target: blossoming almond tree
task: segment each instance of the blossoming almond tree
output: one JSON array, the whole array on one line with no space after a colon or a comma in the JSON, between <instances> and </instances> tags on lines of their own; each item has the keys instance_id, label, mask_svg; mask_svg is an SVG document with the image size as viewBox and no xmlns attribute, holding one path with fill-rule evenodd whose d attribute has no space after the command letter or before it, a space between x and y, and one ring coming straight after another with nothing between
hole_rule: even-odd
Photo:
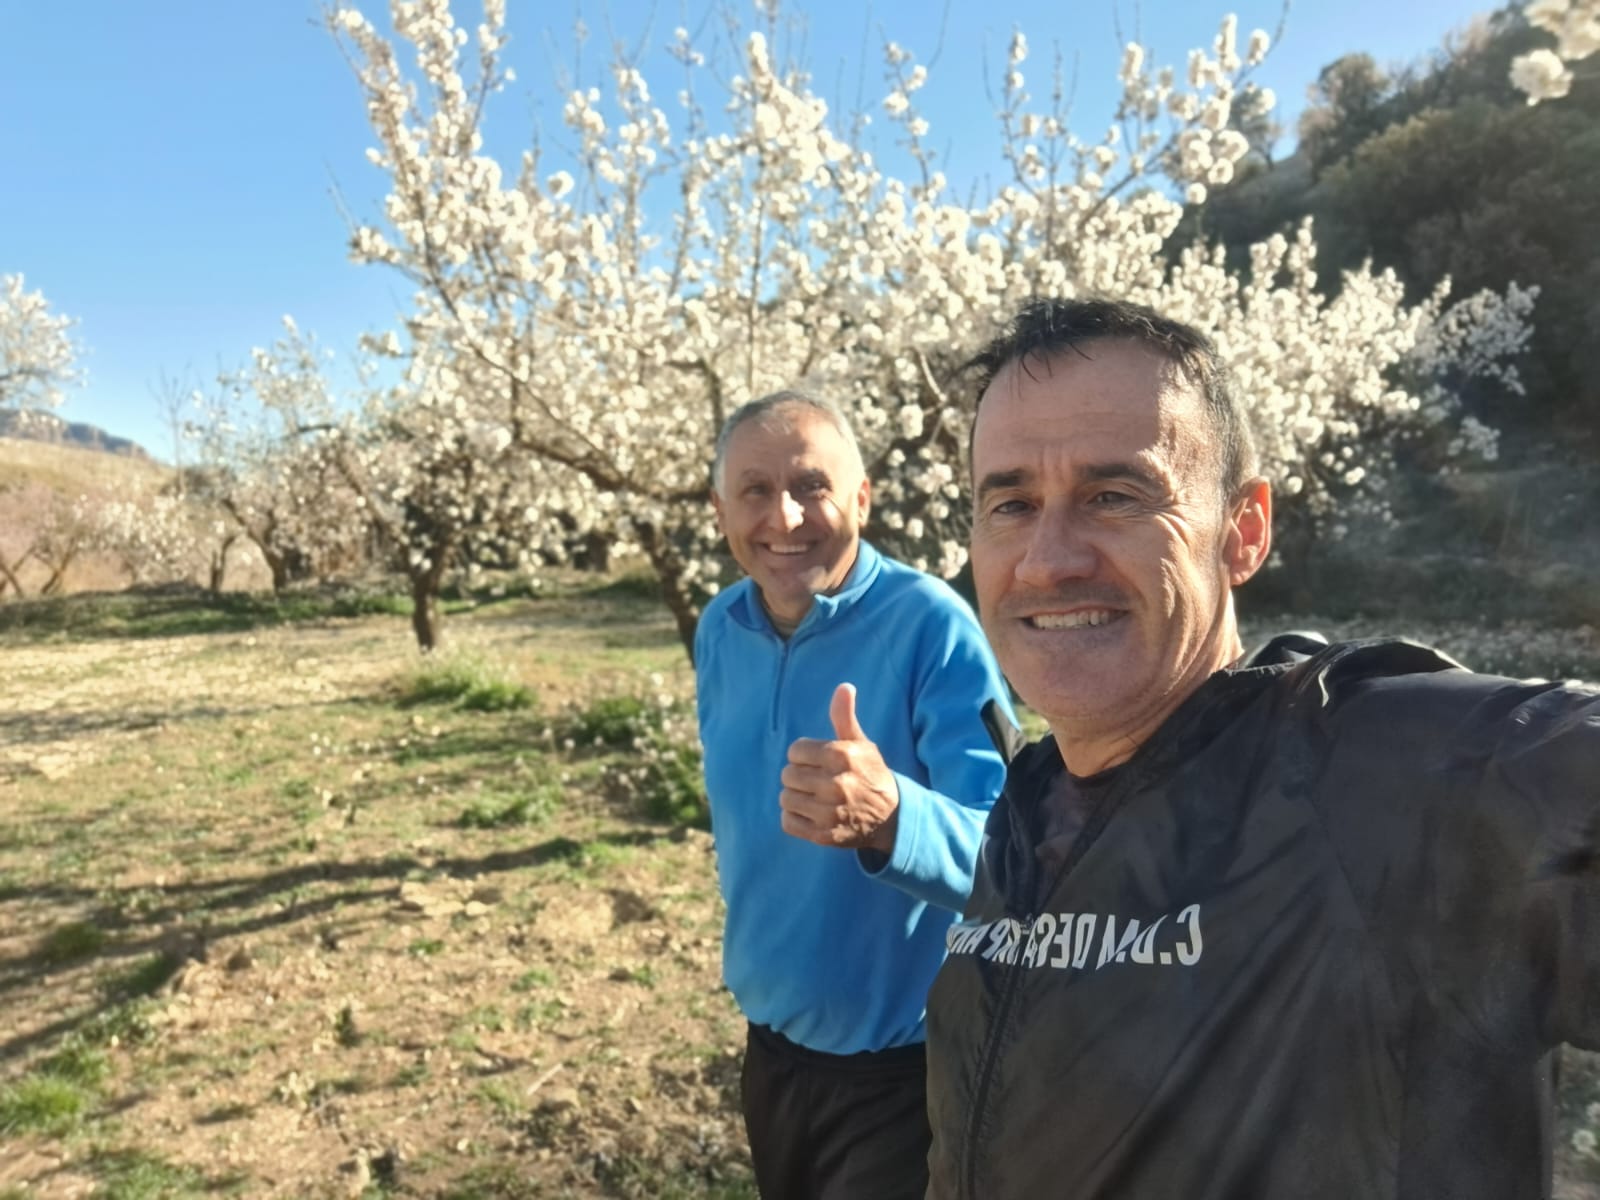
<instances>
[{"instance_id":1,"label":"blossoming almond tree","mask_svg":"<svg viewBox=\"0 0 1600 1200\"><path fill-rule=\"evenodd\" d=\"M1529 23L1557 36L1555 48L1539 48L1513 60L1510 75L1512 83L1527 95L1529 105L1566 96L1574 80L1572 65L1600 51L1600 0L1532 0L1523 11Z\"/></svg>"},{"instance_id":2,"label":"blossoming almond tree","mask_svg":"<svg viewBox=\"0 0 1600 1200\"><path fill-rule=\"evenodd\" d=\"M72 318L50 314L47 300L40 291L25 292L23 275L0 275L0 407L54 406L61 402L63 388L80 382L82 373L75 365L77 348L71 334Z\"/></svg>"},{"instance_id":3,"label":"blossoming almond tree","mask_svg":"<svg viewBox=\"0 0 1600 1200\"><path fill-rule=\"evenodd\" d=\"M861 137L837 132L801 72L775 67L776 9L743 42L742 72L719 84L685 30L670 45L684 75L671 118L634 66L616 63L609 98L592 88L570 92L562 116L577 142L575 170L546 171L530 150L511 174L483 151L482 114L502 84L503 5L489 0L474 37L457 25L447 0L403 0L392 5L393 43L352 7L328 18L355 68L378 144L368 155L391 179L382 220L354 230L354 256L398 269L415 285L414 358L438 388L435 404L462 410L504 444L508 462L540 462L550 484L545 513L562 512L568 527L607 529L648 556L687 646L703 594L718 582L706 468L717 426L738 402L795 383L832 394L852 411L876 485L873 535L918 564L952 575L965 561L960 462L973 403L959 368L1005 314L1031 295L1109 293L1145 303L1211 331L1236 369L1276 485L1310 529L1330 528L1354 497L1375 495L1390 441L1410 431L1459 423L1449 385L1476 374L1517 386L1511 357L1526 336L1531 293L1514 290L1447 308L1448 284L1414 305L1391 273L1351 272L1331 301L1317 288L1311 226L1256 247L1248 272L1229 271L1219 251L1162 252L1183 208L1229 178L1249 143L1228 125L1234 98L1271 39L1259 30L1241 42L1232 17L1181 72L1148 67L1142 47L1129 45L1121 65L1122 98L1115 123L1097 141L1080 140L1067 125L1060 89L1036 106L1025 82L1027 40L1012 39L997 119L1012 179L983 203L961 203L939 169L916 99L929 75L901 46L886 46L887 114L904 147L908 178L887 173ZM1488 432L1465 425L1452 449L1490 445ZM396 46L410 46L414 65L402 69Z\"/></svg>"},{"instance_id":4,"label":"blossoming almond tree","mask_svg":"<svg viewBox=\"0 0 1600 1200\"><path fill-rule=\"evenodd\" d=\"M196 497L210 502L258 549L269 570L275 592L297 581L328 578L360 569L370 527L358 496L343 477L335 450L340 432L335 405L322 371L315 342L285 316L285 337L268 349L255 348L249 368L219 377L219 393L193 396L200 418L185 423L185 436L196 446L197 466L186 474Z\"/></svg>"}]
</instances>

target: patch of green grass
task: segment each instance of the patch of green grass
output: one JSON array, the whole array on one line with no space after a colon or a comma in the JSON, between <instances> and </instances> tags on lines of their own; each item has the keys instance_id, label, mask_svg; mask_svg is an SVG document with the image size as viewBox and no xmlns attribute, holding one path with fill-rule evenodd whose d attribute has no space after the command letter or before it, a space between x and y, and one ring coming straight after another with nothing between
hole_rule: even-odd
<instances>
[{"instance_id":1,"label":"patch of green grass","mask_svg":"<svg viewBox=\"0 0 1600 1200\"><path fill-rule=\"evenodd\" d=\"M479 1085L476 1093L491 1109L499 1120L509 1123L518 1118L524 1109L520 1098L515 1091L503 1083L491 1080Z\"/></svg>"},{"instance_id":2,"label":"patch of green grass","mask_svg":"<svg viewBox=\"0 0 1600 1200\"><path fill-rule=\"evenodd\" d=\"M596 840L582 844L579 856L579 866L586 870L600 870L621 865L631 860L634 856L634 847Z\"/></svg>"},{"instance_id":3,"label":"patch of green grass","mask_svg":"<svg viewBox=\"0 0 1600 1200\"><path fill-rule=\"evenodd\" d=\"M40 1072L25 1076L0 1090L0 1133L9 1135L29 1131L60 1136L76 1125L93 1099L93 1092L81 1083Z\"/></svg>"},{"instance_id":4,"label":"patch of green grass","mask_svg":"<svg viewBox=\"0 0 1600 1200\"><path fill-rule=\"evenodd\" d=\"M97 1087L109 1073L109 1064L104 1054L79 1036L75 1035L67 1040L63 1047L40 1064L39 1072L53 1078L84 1087Z\"/></svg>"},{"instance_id":5,"label":"patch of green grass","mask_svg":"<svg viewBox=\"0 0 1600 1200\"><path fill-rule=\"evenodd\" d=\"M569 735L578 746L586 746L598 743L613 747L627 747L645 730L647 723L647 704L641 697L626 695L600 697L573 717Z\"/></svg>"},{"instance_id":6,"label":"patch of green grass","mask_svg":"<svg viewBox=\"0 0 1600 1200\"><path fill-rule=\"evenodd\" d=\"M530 968L515 980L511 986L513 991L522 992L532 991L536 988L551 986L554 982L554 975L549 971L542 968Z\"/></svg>"},{"instance_id":7,"label":"patch of green grass","mask_svg":"<svg viewBox=\"0 0 1600 1200\"><path fill-rule=\"evenodd\" d=\"M549 999L522 1005L515 1014L514 1023L519 1030L526 1031L548 1027L562 1019L566 1012L566 1005L557 999Z\"/></svg>"},{"instance_id":8,"label":"patch of green grass","mask_svg":"<svg viewBox=\"0 0 1600 1200\"><path fill-rule=\"evenodd\" d=\"M472 1010L465 1016L465 1023L473 1028L496 1032L503 1032L507 1026L507 1019L501 1009L493 1005L485 1005Z\"/></svg>"},{"instance_id":9,"label":"patch of green grass","mask_svg":"<svg viewBox=\"0 0 1600 1200\"><path fill-rule=\"evenodd\" d=\"M402 685L399 703L403 706L452 703L468 711L495 712L530 708L536 704L536 698L532 690L510 678L500 669L475 656L463 654L431 656L410 674Z\"/></svg>"},{"instance_id":10,"label":"patch of green grass","mask_svg":"<svg viewBox=\"0 0 1600 1200\"><path fill-rule=\"evenodd\" d=\"M130 589L117 593L85 593L51 598L30 598L0 605L0 635L17 634L25 637L64 636L79 638L154 638L241 631L296 622L373 614L409 615L411 606L408 597L391 593L330 590L264 593L229 592L217 595L193 586L164 586L151 589Z\"/></svg>"},{"instance_id":11,"label":"patch of green grass","mask_svg":"<svg viewBox=\"0 0 1600 1200\"><path fill-rule=\"evenodd\" d=\"M432 938L424 938L413 941L407 948L407 953L414 957L430 957L438 954L444 950L446 944L442 939Z\"/></svg>"},{"instance_id":12,"label":"patch of green grass","mask_svg":"<svg viewBox=\"0 0 1600 1200\"><path fill-rule=\"evenodd\" d=\"M393 1085L397 1087L412 1087L417 1086L426 1081L431 1073L428 1063L421 1061L416 1061L400 1069L393 1078Z\"/></svg>"},{"instance_id":13,"label":"patch of green grass","mask_svg":"<svg viewBox=\"0 0 1600 1200\"><path fill-rule=\"evenodd\" d=\"M582 589L586 597L597 600L611 600L661 602L662 596L660 580L652 570L639 570L622 573L598 585Z\"/></svg>"},{"instance_id":14,"label":"patch of green grass","mask_svg":"<svg viewBox=\"0 0 1600 1200\"><path fill-rule=\"evenodd\" d=\"M111 1200L179 1200L216 1194L218 1184L193 1167L174 1165L144 1151L123 1149L102 1149L90 1155L87 1166L100 1179L101 1188L95 1193Z\"/></svg>"},{"instance_id":15,"label":"patch of green grass","mask_svg":"<svg viewBox=\"0 0 1600 1200\"><path fill-rule=\"evenodd\" d=\"M58 966L78 961L94 956L104 947L106 940L105 932L89 922L73 922L58 927L49 933L38 948L35 957L45 966Z\"/></svg>"},{"instance_id":16,"label":"patch of green grass","mask_svg":"<svg viewBox=\"0 0 1600 1200\"><path fill-rule=\"evenodd\" d=\"M704 791L701 749L697 744L671 741L664 733L652 731L642 763L636 770L634 783L636 799L646 815L656 820L706 829L710 828L709 804Z\"/></svg>"},{"instance_id":17,"label":"patch of green grass","mask_svg":"<svg viewBox=\"0 0 1600 1200\"><path fill-rule=\"evenodd\" d=\"M545 1186L529 1178L526 1170L518 1164L500 1161L475 1165L463 1175L445 1186L438 1194L438 1200L536 1200L547 1195Z\"/></svg>"},{"instance_id":18,"label":"patch of green grass","mask_svg":"<svg viewBox=\"0 0 1600 1200\"><path fill-rule=\"evenodd\" d=\"M135 999L148 996L156 992L174 976L182 965L182 959L168 952L160 952L142 958L131 967L107 980L104 985L107 995L117 999Z\"/></svg>"},{"instance_id":19,"label":"patch of green grass","mask_svg":"<svg viewBox=\"0 0 1600 1200\"><path fill-rule=\"evenodd\" d=\"M304 778L299 777L286 780L280 787L280 795L286 799L302 800L310 798L314 793L314 788L311 782Z\"/></svg>"},{"instance_id":20,"label":"patch of green grass","mask_svg":"<svg viewBox=\"0 0 1600 1200\"><path fill-rule=\"evenodd\" d=\"M757 1200L758 1194L753 1180L728 1168L720 1171L708 1166L693 1166L653 1160L638 1155L620 1154L596 1159L595 1174L606 1195L645 1200Z\"/></svg>"},{"instance_id":21,"label":"patch of green grass","mask_svg":"<svg viewBox=\"0 0 1600 1200\"><path fill-rule=\"evenodd\" d=\"M115 1005L94 1017L81 1032L82 1038L93 1044L112 1044L135 1045L145 1043L153 1038L156 1029L150 1019L150 1002L139 998Z\"/></svg>"},{"instance_id":22,"label":"patch of green grass","mask_svg":"<svg viewBox=\"0 0 1600 1200\"><path fill-rule=\"evenodd\" d=\"M558 809L562 796L560 788L554 785L542 785L520 793L510 795L490 794L475 799L459 816L457 822L463 828L490 829L539 825L547 821Z\"/></svg>"},{"instance_id":23,"label":"patch of green grass","mask_svg":"<svg viewBox=\"0 0 1600 1200\"><path fill-rule=\"evenodd\" d=\"M334 1019L334 1027L336 1039L341 1047L352 1048L359 1045L363 1039L353 1007L349 1002L340 1007Z\"/></svg>"}]
</instances>

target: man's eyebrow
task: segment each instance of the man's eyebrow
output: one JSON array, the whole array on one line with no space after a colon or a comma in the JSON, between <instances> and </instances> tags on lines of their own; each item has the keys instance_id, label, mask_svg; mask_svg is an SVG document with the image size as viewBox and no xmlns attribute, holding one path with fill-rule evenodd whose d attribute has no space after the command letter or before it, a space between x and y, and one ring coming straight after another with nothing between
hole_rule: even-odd
<instances>
[{"instance_id":1,"label":"man's eyebrow","mask_svg":"<svg viewBox=\"0 0 1600 1200\"><path fill-rule=\"evenodd\" d=\"M976 495L980 499L991 492L1021 486L1029 479L1030 473L1025 469L1017 468L1009 470L990 472L979 481L976 488Z\"/></svg>"},{"instance_id":2,"label":"man's eyebrow","mask_svg":"<svg viewBox=\"0 0 1600 1200\"><path fill-rule=\"evenodd\" d=\"M1161 492L1167 491L1169 486L1167 481L1146 467L1133 462L1118 462L1114 463L1091 464L1081 469L1080 475L1085 482L1126 481L1140 484L1149 489Z\"/></svg>"}]
</instances>

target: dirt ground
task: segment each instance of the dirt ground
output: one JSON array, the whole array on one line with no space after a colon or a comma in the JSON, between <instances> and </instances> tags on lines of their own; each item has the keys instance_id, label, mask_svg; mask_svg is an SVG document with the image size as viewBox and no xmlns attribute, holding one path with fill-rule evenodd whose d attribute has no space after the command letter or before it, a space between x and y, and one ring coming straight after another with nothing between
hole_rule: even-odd
<instances>
[{"instance_id":1,"label":"dirt ground","mask_svg":"<svg viewBox=\"0 0 1600 1200\"><path fill-rule=\"evenodd\" d=\"M683 686L682 653L653 615L566 627L559 611L538 627L494 611L454 625L476 654L509 662L541 695L534 710L490 714L397 705L390 693L411 669L403 619L374 618L210 636L4 645L0 804L9 815L0 845L0 1084L38 1079L63 1050L86 1046L105 1060L82 1113L9 1140L0 1160L0 1195L494 1196L749 1195L742 1134L731 1100L741 1023L717 976L719 913L708 834L640 819L625 800L604 795L601 756L552 746L546 729L579 694L636 682ZM461 816L486 796L513 796L534 777L560 780L560 803L530 825L474 829Z\"/></svg>"}]
</instances>

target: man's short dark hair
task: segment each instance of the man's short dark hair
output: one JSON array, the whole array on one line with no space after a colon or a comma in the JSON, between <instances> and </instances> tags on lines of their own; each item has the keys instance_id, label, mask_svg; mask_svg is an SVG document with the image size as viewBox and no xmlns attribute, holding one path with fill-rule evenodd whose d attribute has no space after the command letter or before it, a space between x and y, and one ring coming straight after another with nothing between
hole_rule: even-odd
<instances>
[{"instance_id":1,"label":"man's short dark hair","mask_svg":"<svg viewBox=\"0 0 1600 1200\"><path fill-rule=\"evenodd\" d=\"M1210 339L1193 327L1164 317L1148 307L1110 299L1096 298L1071 300L1041 299L1028 302L992 341L964 365L978 375L973 423L984 393L1004 368L1013 363L1026 370L1028 359L1046 360L1068 353L1085 354L1085 346L1104 341L1128 341L1147 348L1175 365L1200 393L1216 439L1220 479L1225 500L1235 496L1245 481L1257 473L1256 454L1248 420L1237 403L1229 374Z\"/></svg>"}]
</instances>

